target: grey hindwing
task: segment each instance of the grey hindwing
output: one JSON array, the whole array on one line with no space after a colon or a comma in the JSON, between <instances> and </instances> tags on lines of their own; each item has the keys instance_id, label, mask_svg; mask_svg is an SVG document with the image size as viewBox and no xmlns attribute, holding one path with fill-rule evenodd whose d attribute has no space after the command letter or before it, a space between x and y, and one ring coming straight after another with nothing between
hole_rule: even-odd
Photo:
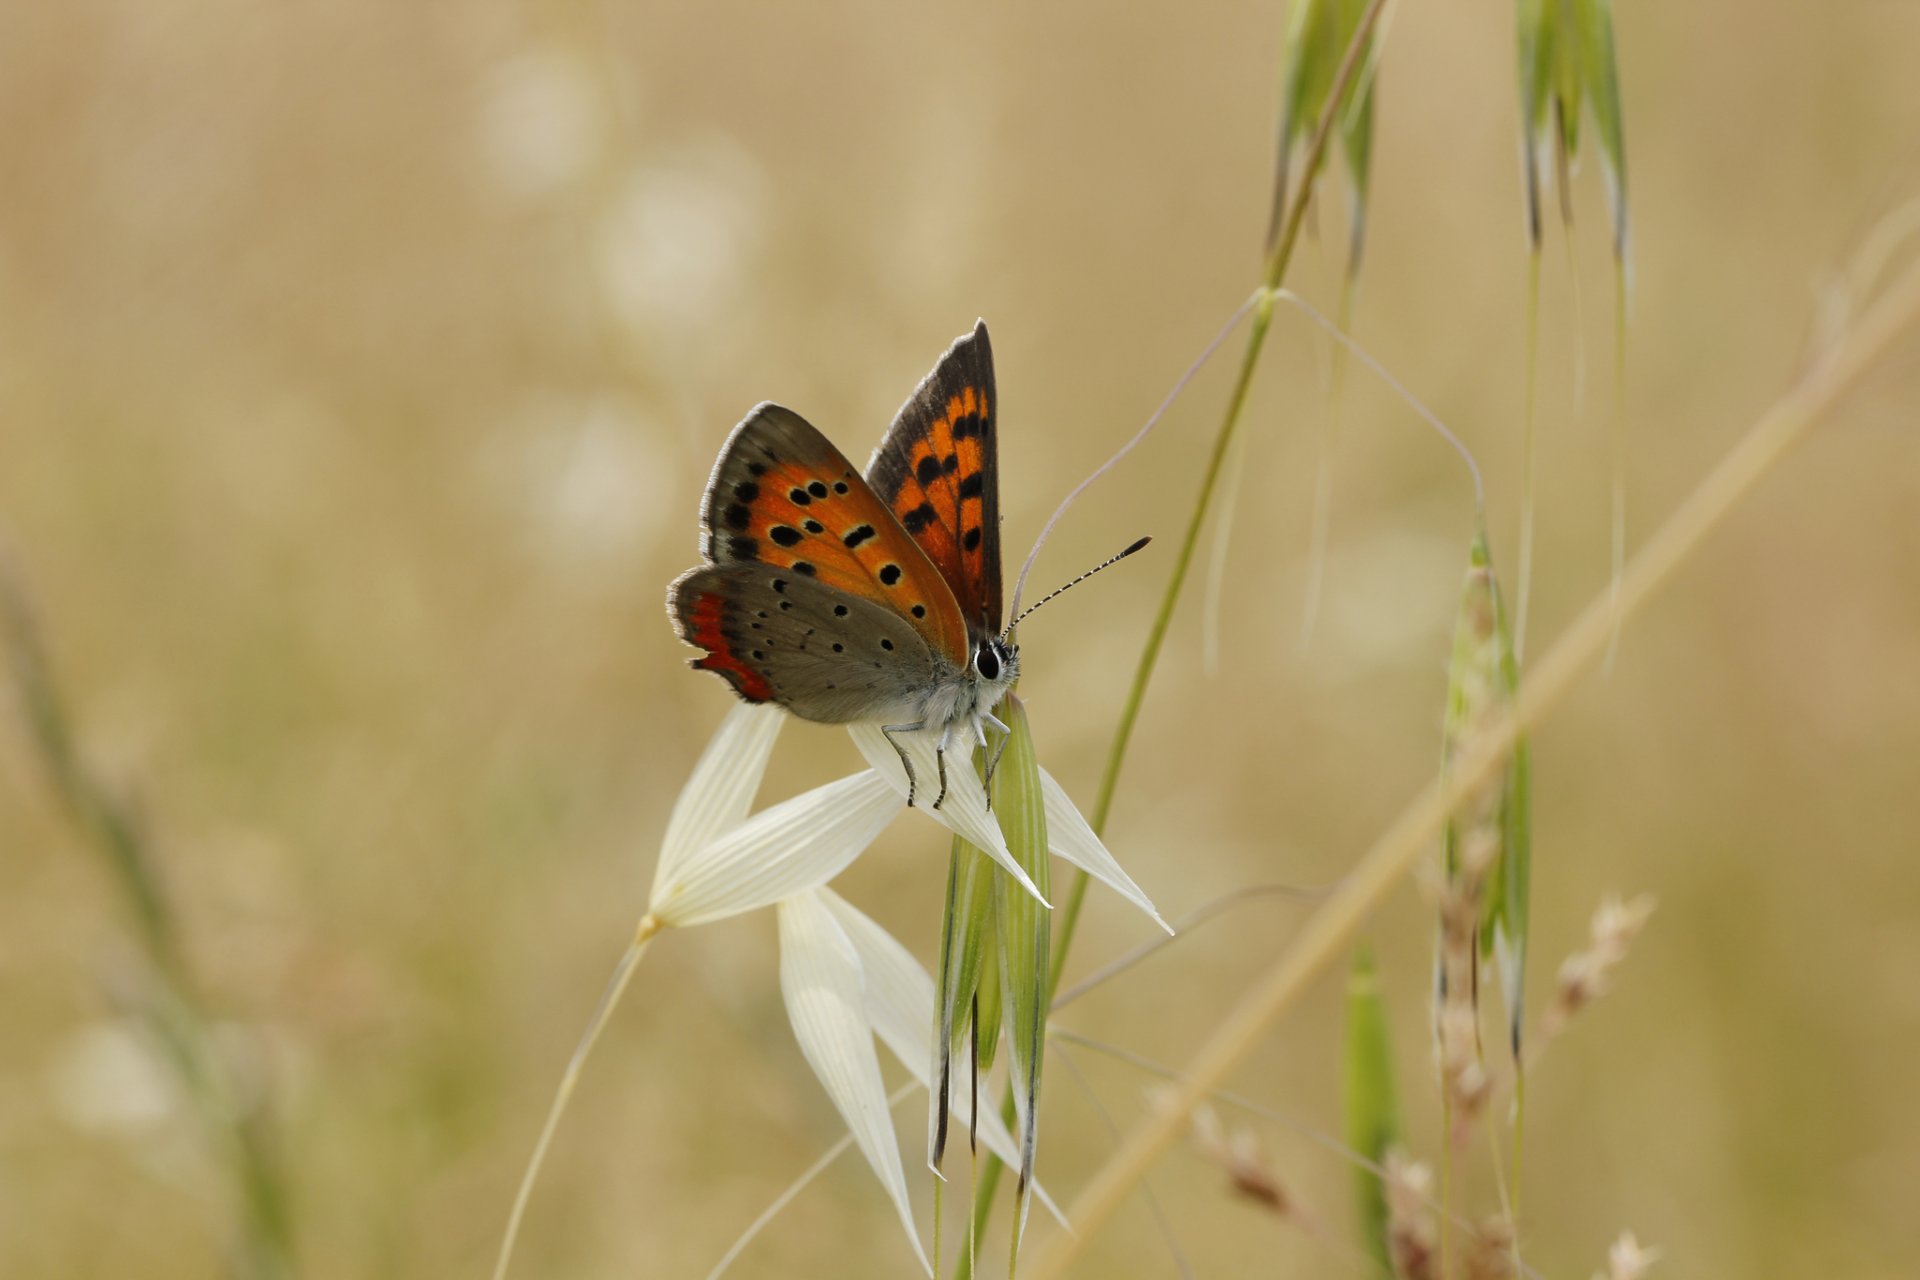
<instances>
[{"instance_id":1,"label":"grey hindwing","mask_svg":"<svg viewBox=\"0 0 1920 1280\"><path fill-rule=\"evenodd\" d=\"M698 598L717 594L723 601L720 632L734 659L750 667L772 686L774 700L805 720L833 724L888 718L915 718L930 688L952 674L905 619L881 606L769 565L735 562L691 570L673 585L672 611L683 638L692 642L688 621Z\"/></svg>"}]
</instances>

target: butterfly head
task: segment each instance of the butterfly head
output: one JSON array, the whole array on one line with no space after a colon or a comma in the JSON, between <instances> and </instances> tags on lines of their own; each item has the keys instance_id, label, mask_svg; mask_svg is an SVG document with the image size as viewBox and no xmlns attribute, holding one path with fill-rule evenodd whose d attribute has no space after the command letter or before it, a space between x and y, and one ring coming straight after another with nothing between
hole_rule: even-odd
<instances>
[{"instance_id":1,"label":"butterfly head","mask_svg":"<svg viewBox=\"0 0 1920 1280\"><path fill-rule=\"evenodd\" d=\"M998 636L989 635L978 640L974 651L972 663L976 681L993 694L987 699L988 705L998 701L998 695L1013 684L1019 673L1019 647Z\"/></svg>"}]
</instances>

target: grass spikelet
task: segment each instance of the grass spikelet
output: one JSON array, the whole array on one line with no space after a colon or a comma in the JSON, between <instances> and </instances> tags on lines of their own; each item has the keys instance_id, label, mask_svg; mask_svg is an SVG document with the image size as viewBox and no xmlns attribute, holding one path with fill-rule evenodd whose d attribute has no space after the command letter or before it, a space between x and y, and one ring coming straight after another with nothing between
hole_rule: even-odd
<instances>
[{"instance_id":1,"label":"grass spikelet","mask_svg":"<svg viewBox=\"0 0 1920 1280\"><path fill-rule=\"evenodd\" d=\"M1470 794L1444 827L1435 1020L1436 1044L1444 1113L1443 1201L1451 1191L1453 1155L1465 1133L1483 1112L1493 1086L1483 1061L1479 1032L1481 965L1490 954L1495 961L1508 1019L1509 1042L1516 1070L1514 1145L1515 1201L1518 1197L1520 1143L1524 1120L1524 1085L1519 1075L1530 867L1529 767L1524 736L1517 736L1504 766ZM1483 529L1472 544L1455 630L1443 734L1443 780L1464 759L1476 754L1489 725L1509 714L1518 690L1518 672Z\"/></svg>"},{"instance_id":2,"label":"grass spikelet","mask_svg":"<svg viewBox=\"0 0 1920 1280\"><path fill-rule=\"evenodd\" d=\"M1001 873L993 877L1003 1011L1020 1155L1009 1273L1013 1275L1031 1198L1048 1004L1052 989L1049 973L1051 912ZM1011 853L1044 895L1049 892L1049 850L1039 768L1024 704L1010 695L1003 711L1011 732L993 782L994 804ZM983 1037L993 1026L982 1019Z\"/></svg>"},{"instance_id":3,"label":"grass spikelet","mask_svg":"<svg viewBox=\"0 0 1920 1280\"><path fill-rule=\"evenodd\" d=\"M1350 183L1348 273L1356 271L1363 250L1372 140L1373 43L1371 30L1361 28L1368 6L1365 0L1302 0L1294 6L1283 44L1281 98L1274 187L1266 244L1269 254L1279 245L1290 200L1306 195L1293 185L1311 189L1325 170L1326 152L1314 153L1310 145L1312 130L1331 106L1336 111L1341 150ZM1361 40L1361 71L1344 84L1339 83L1338 70L1357 34ZM1305 152L1301 173L1294 174L1295 149Z\"/></svg>"},{"instance_id":4,"label":"grass spikelet","mask_svg":"<svg viewBox=\"0 0 1920 1280\"><path fill-rule=\"evenodd\" d=\"M1349 977L1343 1074L1346 1143L1364 1162L1355 1168L1356 1205L1362 1243L1381 1275L1390 1275L1392 1266L1387 1195L1377 1170L1385 1165L1387 1153L1402 1142L1400 1111L1384 1000L1370 947L1357 947Z\"/></svg>"},{"instance_id":5,"label":"grass spikelet","mask_svg":"<svg viewBox=\"0 0 1920 1280\"><path fill-rule=\"evenodd\" d=\"M1271 254L1281 238L1290 198L1308 202L1327 164L1328 149L1315 150L1310 146L1313 123L1331 114L1348 178L1348 247L1339 310L1339 328L1348 329L1365 243L1370 185L1375 45L1370 26L1362 27L1368 8L1364 0L1302 0L1294 8L1283 48L1281 102L1273 200L1266 243ZM1344 392L1346 351L1337 344L1333 353L1326 421L1317 464L1300 638L1303 648L1310 640L1316 620L1328 546L1335 451ZM1338 70L1357 37L1359 70L1346 81L1339 81ZM1303 171L1294 174L1294 151L1304 152Z\"/></svg>"},{"instance_id":6,"label":"grass spikelet","mask_svg":"<svg viewBox=\"0 0 1920 1280\"><path fill-rule=\"evenodd\" d=\"M992 925L991 860L965 841L955 836L951 847L933 1041L936 1055L929 1111L929 1164L938 1173L949 1141L950 1103L956 1089L973 1087L977 1048L962 1058L961 1047L973 1022ZM963 1065L962 1078L956 1078L956 1061ZM997 982L991 998L998 1004Z\"/></svg>"},{"instance_id":7,"label":"grass spikelet","mask_svg":"<svg viewBox=\"0 0 1920 1280\"><path fill-rule=\"evenodd\" d=\"M1568 177L1578 159L1583 118L1591 116L1607 192L1614 260L1616 316L1610 562L1610 591L1617 593L1625 561L1624 508L1624 329L1630 278L1628 214L1623 111L1614 38L1611 0L1518 0L1517 43L1527 237L1530 255L1527 306L1520 547L1514 630L1516 649L1523 654L1531 596L1534 499L1534 446L1540 256L1544 232L1542 209L1548 189L1558 187L1562 220L1570 237L1573 219Z\"/></svg>"},{"instance_id":8,"label":"grass spikelet","mask_svg":"<svg viewBox=\"0 0 1920 1280\"><path fill-rule=\"evenodd\" d=\"M1428 1165L1410 1160L1401 1150L1395 1149L1387 1154L1383 1181L1388 1217L1388 1243L1392 1273L1399 1280L1438 1280L1442 1274L1431 1211L1432 1174Z\"/></svg>"},{"instance_id":9,"label":"grass spikelet","mask_svg":"<svg viewBox=\"0 0 1920 1280\"><path fill-rule=\"evenodd\" d=\"M1249 1128L1239 1127L1229 1131L1211 1106L1195 1108L1191 1118L1192 1136L1195 1149L1202 1159L1222 1170L1236 1194L1281 1218L1290 1217L1293 1211L1291 1198L1256 1135Z\"/></svg>"},{"instance_id":10,"label":"grass spikelet","mask_svg":"<svg viewBox=\"0 0 1920 1280\"><path fill-rule=\"evenodd\" d=\"M1657 904L1650 894L1624 901L1611 893L1601 901L1591 920L1589 945L1564 961L1556 977L1554 994L1542 1016L1539 1049L1562 1032L1574 1017L1609 990L1613 973L1623 961Z\"/></svg>"},{"instance_id":11,"label":"grass spikelet","mask_svg":"<svg viewBox=\"0 0 1920 1280\"><path fill-rule=\"evenodd\" d=\"M1594 1280L1642 1280L1660 1256L1660 1250L1640 1245L1631 1230L1621 1233L1609 1250L1607 1271L1595 1273Z\"/></svg>"}]
</instances>

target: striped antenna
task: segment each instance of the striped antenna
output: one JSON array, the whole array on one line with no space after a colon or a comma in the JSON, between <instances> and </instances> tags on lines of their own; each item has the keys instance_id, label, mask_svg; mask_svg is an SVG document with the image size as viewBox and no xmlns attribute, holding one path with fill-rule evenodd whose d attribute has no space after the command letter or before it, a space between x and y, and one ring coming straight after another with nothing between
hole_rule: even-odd
<instances>
[{"instance_id":1,"label":"striped antenna","mask_svg":"<svg viewBox=\"0 0 1920 1280\"><path fill-rule=\"evenodd\" d=\"M1063 584L1020 612L1008 625L1000 638L1004 641L1010 635L1019 622L1047 603L1080 583L1142 549L1151 541L1151 536L1142 536L1120 552Z\"/></svg>"}]
</instances>

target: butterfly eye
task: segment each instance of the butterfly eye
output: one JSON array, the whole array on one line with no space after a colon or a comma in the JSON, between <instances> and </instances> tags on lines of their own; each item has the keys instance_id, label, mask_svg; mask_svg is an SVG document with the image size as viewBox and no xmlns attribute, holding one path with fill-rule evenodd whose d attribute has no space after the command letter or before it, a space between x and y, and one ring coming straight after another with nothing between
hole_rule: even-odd
<instances>
[{"instance_id":1,"label":"butterfly eye","mask_svg":"<svg viewBox=\"0 0 1920 1280\"><path fill-rule=\"evenodd\" d=\"M975 668L980 677L987 680L997 679L1001 671L1001 659L992 644L982 644L977 650L975 658Z\"/></svg>"}]
</instances>

